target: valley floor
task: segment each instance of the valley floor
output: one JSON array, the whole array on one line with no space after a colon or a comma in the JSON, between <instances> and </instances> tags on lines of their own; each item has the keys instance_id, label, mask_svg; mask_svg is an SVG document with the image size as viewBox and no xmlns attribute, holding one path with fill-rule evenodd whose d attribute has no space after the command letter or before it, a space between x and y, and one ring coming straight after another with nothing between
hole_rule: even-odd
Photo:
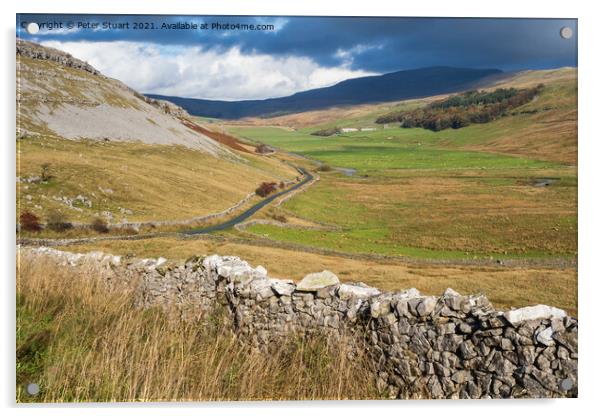
<instances>
[{"instance_id":1,"label":"valley floor","mask_svg":"<svg viewBox=\"0 0 602 416\"><path fill-rule=\"evenodd\" d=\"M287 181L294 178L293 164L314 173L319 180L281 204L271 204L254 214L246 227L221 230L217 236L185 239L176 233L186 231L181 226L165 230L172 234L137 240L100 240L62 247L67 250L97 250L140 257L160 256L177 259L206 254L237 255L253 263L266 266L273 276L298 279L309 273L328 268L346 280L360 281L388 290L415 287L427 294L440 294L447 286L468 293L484 292L499 308L545 303L566 309L572 315L577 316L577 248L576 85L569 71L557 72L540 97L512 114L489 123L436 132L371 124L378 112L391 111L383 105L353 113L346 118L295 127L269 126L274 120L220 124L216 127L237 137L242 145L264 143L279 150L272 158L245 154L246 164L199 162L198 157L184 150L153 148L123 148L106 167L111 176L106 181L116 195L98 197L98 203L111 202L106 209L119 210L120 202L133 204L132 218L169 217L210 207L210 200L231 204L259 182L275 176ZM69 170L102 155L102 146L124 146L116 144L93 144L99 150L75 161L67 158L79 152L75 143L50 140L22 143L27 175L34 175L46 159L59 166L54 186L64 190L75 185ZM21 206L37 206L53 186L21 184ZM323 138L310 133L337 123L342 126L371 127L367 130L343 133ZM143 166L133 156L143 150L145 158L167 167L146 177ZM147 194L136 196L130 186L118 187L125 181L135 181ZM539 79L528 74L514 81L525 86ZM399 105L420 106L419 100ZM89 176L90 186L97 185L95 177ZM126 164L128 172L121 172L119 166ZM160 184L151 192L151 183Z\"/></svg>"}]
</instances>

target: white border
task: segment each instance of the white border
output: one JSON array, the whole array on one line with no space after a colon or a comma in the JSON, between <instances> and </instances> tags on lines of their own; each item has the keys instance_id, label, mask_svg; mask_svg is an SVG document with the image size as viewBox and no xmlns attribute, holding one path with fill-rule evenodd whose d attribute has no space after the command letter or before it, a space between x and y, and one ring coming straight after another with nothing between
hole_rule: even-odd
<instances>
[{"instance_id":1,"label":"white border","mask_svg":"<svg viewBox=\"0 0 602 416\"><path fill-rule=\"evenodd\" d=\"M598 350L602 344L597 298L601 290L601 284L598 242L602 232L600 225L600 182L601 148L600 81L602 65L597 41L601 40L602 15L596 13L595 2L506 0L498 2L459 0L437 1L398 1L372 0L356 3L340 0L230 0L214 1L158 0L136 1L91 0L78 2L66 0L21 0L17 2L2 2L2 96L1 102L4 131L2 155L2 234L3 295L2 320L4 333L1 341L2 379L0 389L3 407L7 407L8 413L32 413L39 409L48 415L103 414L124 415L139 411L149 415L212 414L230 414L234 412L267 415L344 412L348 414L364 414L376 410L389 413L408 412L446 413L450 412L475 412L506 416L511 413L587 414L595 405L600 393L601 358ZM98 408L76 406L14 407L14 384L15 306L14 293L15 143L15 101L14 97L15 81L14 51L15 17L16 12L169 14L301 15L394 16L554 17L579 19L579 279L580 357L579 398L570 400L454 401L390 402L322 402L183 404L103 406Z\"/></svg>"}]
</instances>

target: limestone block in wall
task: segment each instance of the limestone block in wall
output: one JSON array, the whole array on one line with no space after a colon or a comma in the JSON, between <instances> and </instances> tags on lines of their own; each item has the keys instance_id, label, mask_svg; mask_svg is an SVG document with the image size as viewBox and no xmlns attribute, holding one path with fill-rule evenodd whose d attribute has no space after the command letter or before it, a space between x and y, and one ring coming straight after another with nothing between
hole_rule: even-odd
<instances>
[{"instance_id":1,"label":"limestone block in wall","mask_svg":"<svg viewBox=\"0 0 602 416\"><path fill-rule=\"evenodd\" d=\"M327 270L317 273L312 273L305 276L298 284L296 289L297 291L308 292L316 291L320 289L340 284L338 277L333 273Z\"/></svg>"},{"instance_id":2,"label":"limestone block in wall","mask_svg":"<svg viewBox=\"0 0 602 416\"><path fill-rule=\"evenodd\" d=\"M358 298L365 299L373 296L377 296L381 293L378 289L364 285L350 284L341 284L338 288L337 293L339 298L345 300L353 298Z\"/></svg>"},{"instance_id":3,"label":"limestone block in wall","mask_svg":"<svg viewBox=\"0 0 602 416\"><path fill-rule=\"evenodd\" d=\"M545 305L537 305L511 310L504 313L504 316L513 326L528 320L534 320L556 318L563 318L567 315L565 311L557 308Z\"/></svg>"},{"instance_id":4,"label":"limestone block in wall","mask_svg":"<svg viewBox=\"0 0 602 416\"><path fill-rule=\"evenodd\" d=\"M270 281L271 287L277 295L282 296L291 296L295 290L296 286L292 280L287 280L277 279L271 278Z\"/></svg>"}]
</instances>

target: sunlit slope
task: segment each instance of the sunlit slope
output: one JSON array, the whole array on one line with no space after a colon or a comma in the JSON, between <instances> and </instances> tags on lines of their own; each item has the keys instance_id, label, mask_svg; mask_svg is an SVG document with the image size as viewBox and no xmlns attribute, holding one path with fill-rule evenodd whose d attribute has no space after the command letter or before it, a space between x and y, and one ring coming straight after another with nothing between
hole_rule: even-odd
<instances>
[{"instance_id":1,"label":"sunlit slope","mask_svg":"<svg viewBox=\"0 0 602 416\"><path fill-rule=\"evenodd\" d=\"M139 143L83 141L67 140L48 137L38 137L18 140L18 193L19 211L27 210L44 218L50 210L57 209L64 213L72 220L88 221L98 214L112 222L130 221L183 219L220 211L233 205L250 193L263 181L287 180L296 177L297 171L274 160L247 154L235 161L217 157L181 146L153 145ZM39 181L45 164L51 178L47 181Z\"/></svg>"},{"instance_id":2,"label":"sunlit slope","mask_svg":"<svg viewBox=\"0 0 602 416\"><path fill-rule=\"evenodd\" d=\"M568 68L552 71L529 71L507 82L504 86L528 87L541 82L546 86L543 91L535 100L517 109L515 115L503 118L493 123L470 127L463 135L461 131L453 132L458 136L451 136L449 145L470 149L525 156L545 160L552 160L573 165L577 165L577 123L578 119L577 96L577 70ZM460 139L454 142L455 138Z\"/></svg>"},{"instance_id":3,"label":"sunlit slope","mask_svg":"<svg viewBox=\"0 0 602 416\"><path fill-rule=\"evenodd\" d=\"M149 100L116 80L105 77L91 66L61 51L17 40L17 215L25 211L31 212L44 222L52 211L59 211L66 220L72 222L89 222L98 216L110 223L187 219L221 211L232 206L251 193L264 181L285 181L294 178L299 172L276 159L257 155L252 151L239 152L208 137L187 120L187 113L171 104Z\"/></svg>"}]
</instances>

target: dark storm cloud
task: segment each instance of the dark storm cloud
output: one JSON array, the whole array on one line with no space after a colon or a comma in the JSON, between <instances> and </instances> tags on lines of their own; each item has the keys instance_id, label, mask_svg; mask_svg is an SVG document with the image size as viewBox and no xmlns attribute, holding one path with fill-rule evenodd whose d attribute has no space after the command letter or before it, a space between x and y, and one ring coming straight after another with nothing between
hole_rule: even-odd
<instances>
[{"instance_id":1,"label":"dark storm cloud","mask_svg":"<svg viewBox=\"0 0 602 416\"><path fill-rule=\"evenodd\" d=\"M236 45L244 53L263 53L276 56L306 56L323 66L338 66L347 64L349 68L382 73L403 69L440 65L510 70L567 66L577 66L577 22L573 19L454 19L432 18L275 17L163 16L21 15L18 23L18 35L27 39L69 41L105 41L118 40L148 42L166 45L199 46L208 49L227 49ZM177 22L268 23L274 24L278 30L273 31L161 30L111 30L43 31L33 37L19 29L20 23L31 21L41 23L54 21L65 22L152 22L156 24ZM570 40L561 39L559 32L563 26L572 27L574 35Z\"/></svg>"}]
</instances>

